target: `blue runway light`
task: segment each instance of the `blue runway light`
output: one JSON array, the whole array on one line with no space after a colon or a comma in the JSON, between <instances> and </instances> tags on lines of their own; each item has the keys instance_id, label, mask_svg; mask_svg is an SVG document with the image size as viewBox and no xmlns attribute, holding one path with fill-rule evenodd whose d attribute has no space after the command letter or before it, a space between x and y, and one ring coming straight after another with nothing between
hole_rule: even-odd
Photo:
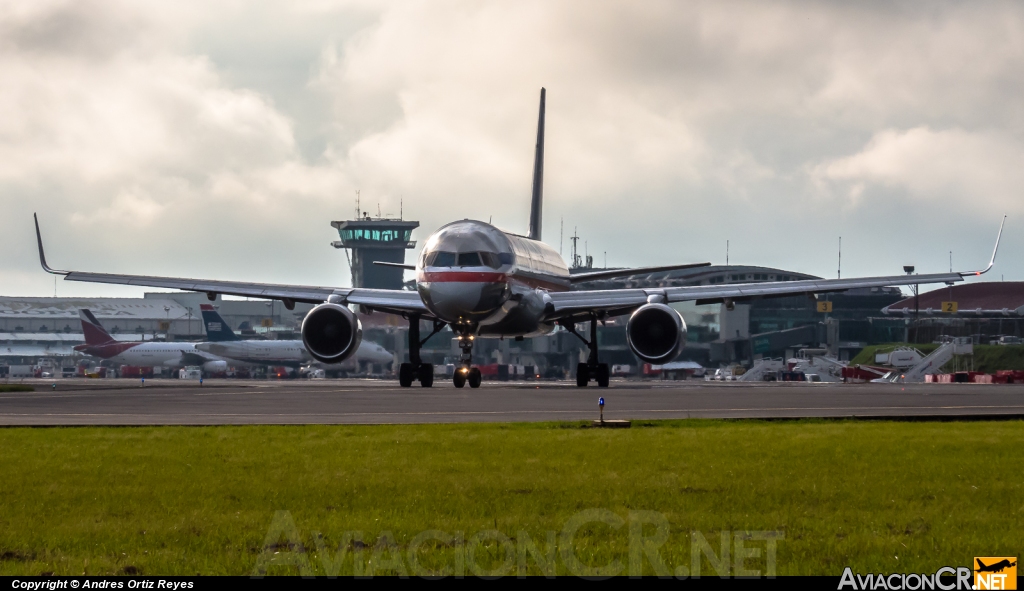
<instances>
[{"instance_id":1,"label":"blue runway light","mask_svg":"<svg viewBox=\"0 0 1024 591\"><path fill-rule=\"evenodd\" d=\"M604 407L605 401L603 397L600 397L599 400L599 405Z\"/></svg>"}]
</instances>

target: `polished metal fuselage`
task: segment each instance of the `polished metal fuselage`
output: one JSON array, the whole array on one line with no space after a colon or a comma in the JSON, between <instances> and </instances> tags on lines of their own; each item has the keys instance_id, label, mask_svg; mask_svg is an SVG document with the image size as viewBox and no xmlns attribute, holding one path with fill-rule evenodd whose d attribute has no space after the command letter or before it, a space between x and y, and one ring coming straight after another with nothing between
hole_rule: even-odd
<instances>
[{"instance_id":1,"label":"polished metal fuselage","mask_svg":"<svg viewBox=\"0 0 1024 591\"><path fill-rule=\"evenodd\" d=\"M464 220L444 225L427 240L416 264L417 289L426 307L441 320L450 323L455 330L483 336L534 336L550 332L555 326L544 320L548 292L568 291L570 285L568 268L559 254L544 243L504 232L487 223ZM458 262L460 254L483 253L478 264L465 265L453 264L449 252Z\"/></svg>"}]
</instances>

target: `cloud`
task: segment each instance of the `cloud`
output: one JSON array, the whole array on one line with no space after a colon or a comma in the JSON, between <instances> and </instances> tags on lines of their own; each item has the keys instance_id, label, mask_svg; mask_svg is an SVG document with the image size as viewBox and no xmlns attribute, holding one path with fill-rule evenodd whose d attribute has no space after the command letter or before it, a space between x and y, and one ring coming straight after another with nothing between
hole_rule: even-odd
<instances>
[{"instance_id":1,"label":"cloud","mask_svg":"<svg viewBox=\"0 0 1024 591\"><path fill-rule=\"evenodd\" d=\"M991 210L1016 212L1024 134L1024 6L1009 1L974 6L944 1L912 9L893 4L714 2L476 2L448 0L392 2L153 3L71 0L7 3L0 7L0 195L6 214L0 221L1 271L11 294L50 290L48 277L33 278L34 256L29 213L40 210L54 261L68 267L305 283L346 283L344 256L330 248L330 220L348 216L358 189L365 209L420 219L419 241L451 218L487 218L512 231L525 231L539 87L548 87L545 235L554 245L560 218L615 266L723 259L725 239L731 239L732 260L830 275L836 234L844 235L844 275L898 268L900 255L943 236L962 236L958 251L987 249ZM859 259L855 245L885 242L890 249L865 248ZM1024 273L1024 264L1007 262L1008 275ZM120 287L96 288L112 295L127 293Z\"/></svg>"},{"instance_id":2,"label":"cloud","mask_svg":"<svg viewBox=\"0 0 1024 591\"><path fill-rule=\"evenodd\" d=\"M1020 214L1024 209L1024 202L1020 197L1024 182L1024 143L1010 135L999 131L968 132L962 129L934 130L927 127L919 127L907 130L887 130L878 132L859 153L815 166L812 175L821 182L845 189L852 200L862 198L866 187L876 186L895 189L921 204L952 212L959 216L988 215L975 204L982 202L1001 211Z\"/></svg>"}]
</instances>

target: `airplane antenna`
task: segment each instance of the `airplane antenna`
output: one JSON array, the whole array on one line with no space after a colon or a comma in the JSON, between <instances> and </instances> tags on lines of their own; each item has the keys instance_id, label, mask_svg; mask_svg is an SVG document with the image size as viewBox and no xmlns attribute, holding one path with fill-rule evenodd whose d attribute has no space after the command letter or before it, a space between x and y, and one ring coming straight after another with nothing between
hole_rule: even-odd
<instances>
[{"instance_id":1,"label":"airplane antenna","mask_svg":"<svg viewBox=\"0 0 1024 591\"><path fill-rule=\"evenodd\" d=\"M726 261L726 266L730 265L729 264L729 241L727 238L727 242Z\"/></svg>"},{"instance_id":2,"label":"airplane antenna","mask_svg":"<svg viewBox=\"0 0 1024 591\"><path fill-rule=\"evenodd\" d=\"M949 258L950 272L952 272L952 251L949 251Z\"/></svg>"},{"instance_id":3,"label":"airplane antenna","mask_svg":"<svg viewBox=\"0 0 1024 591\"><path fill-rule=\"evenodd\" d=\"M535 240L541 240L542 218L543 176L545 112L545 104L546 90L541 88L537 140L535 152L529 232L529 238Z\"/></svg>"}]
</instances>

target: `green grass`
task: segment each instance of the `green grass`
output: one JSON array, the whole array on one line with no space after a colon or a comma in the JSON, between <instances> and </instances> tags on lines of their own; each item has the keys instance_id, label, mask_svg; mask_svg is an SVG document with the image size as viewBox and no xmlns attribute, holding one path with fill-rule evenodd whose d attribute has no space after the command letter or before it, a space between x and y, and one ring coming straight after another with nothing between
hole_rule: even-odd
<instances>
[{"instance_id":1,"label":"green grass","mask_svg":"<svg viewBox=\"0 0 1024 591\"><path fill-rule=\"evenodd\" d=\"M849 363L851 365L875 365L875 353L889 352L898 347L911 347L917 349L926 355L935 350L939 345L931 343L910 344L912 343L888 343L890 344L870 345L861 350Z\"/></svg>"},{"instance_id":2,"label":"green grass","mask_svg":"<svg viewBox=\"0 0 1024 591\"><path fill-rule=\"evenodd\" d=\"M552 539L558 547L556 572L570 572L562 551L569 548L583 565L596 566L618 560L624 573L629 573L631 540L639 542L637 523L663 519L664 544L652 552L672 571L691 568L691 532L698 532L719 553L721 532L742 540L747 532L777 531L777 573L838 575L847 564L859 572L932 572L942 565L967 565L975 555L1012 556L1019 554L1024 498L1020 467L1024 458L1024 422L905 423L840 421L736 422L694 420L637 424L625 430L588 429L576 424L365 426L98 428L0 428L0 574L251 574L258 563L306 560L314 572L403 572L412 549L422 569L471 571L467 556L484 569L497 568L512 549L510 568L519 562L517 548L530 540L543 553ZM589 509L603 510L623 524L585 523L571 538L562 532ZM756 539L744 542L761 553L744 564L765 572L767 543ZM437 529L454 538L414 543L416 534ZM269 574L299 573L296 567L270 565ZM531 553L523 563L529 573L543 572ZM481 544L458 541L477 535L496 537ZM657 526L648 524L642 535L653 536ZM634 544L634 568L643 548ZM646 557L643 572L654 572Z\"/></svg>"},{"instance_id":3,"label":"green grass","mask_svg":"<svg viewBox=\"0 0 1024 591\"><path fill-rule=\"evenodd\" d=\"M974 370L986 373L993 373L999 370L1024 370L1024 345L975 345L973 349L974 365ZM938 344L919 344L893 343L895 344L873 345L864 348L850 361L851 365L863 364L874 365L875 352L885 352L890 351L899 346L907 346L916 348L926 355L937 348ZM952 361L946 369L952 371ZM962 359L959 365L964 366L964 362Z\"/></svg>"},{"instance_id":4,"label":"green grass","mask_svg":"<svg viewBox=\"0 0 1024 591\"><path fill-rule=\"evenodd\" d=\"M32 386L20 384L0 384L0 393L11 392L29 392L34 391L34 387Z\"/></svg>"}]
</instances>

